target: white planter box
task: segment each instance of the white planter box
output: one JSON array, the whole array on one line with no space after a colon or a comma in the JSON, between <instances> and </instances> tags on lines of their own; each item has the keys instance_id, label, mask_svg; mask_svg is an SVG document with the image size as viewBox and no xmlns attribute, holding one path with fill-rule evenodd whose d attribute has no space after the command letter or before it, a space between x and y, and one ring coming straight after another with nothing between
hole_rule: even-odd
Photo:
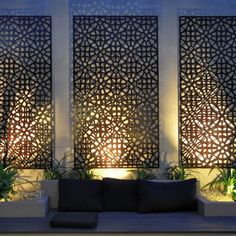
<instances>
[{"instance_id":1,"label":"white planter box","mask_svg":"<svg viewBox=\"0 0 236 236\"><path fill-rule=\"evenodd\" d=\"M41 198L43 199L38 200L38 199L26 201L25 200L19 201L0 202L0 217L43 217L47 214L48 208L48 198L49 197L45 196Z\"/></svg>"},{"instance_id":2,"label":"white planter box","mask_svg":"<svg viewBox=\"0 0 236 236\"><path fill-rule=\"evenodd\" d=\"M198 197L198 211L201 215L206 216L236 216L236 202L232 202L214 201L210 201L202 197Z\"/></svg>"}]
</instances>

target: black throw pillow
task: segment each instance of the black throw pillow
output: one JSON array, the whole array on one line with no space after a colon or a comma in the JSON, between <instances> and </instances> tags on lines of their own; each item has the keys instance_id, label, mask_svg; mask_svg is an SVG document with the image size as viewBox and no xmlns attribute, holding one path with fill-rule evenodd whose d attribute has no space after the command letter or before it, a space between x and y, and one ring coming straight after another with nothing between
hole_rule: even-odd
<instances>
[{"instance_id":1,"label":"black throw pillow","mask_svg":"<svg viewBox=\"0 0 236 236\"><path fill-rule=\"evenodd\" d=\"M103 209L106 211L137 211L137 181L135 180L118 179L108 178L104 178L102 182L102 189Z\"/></svg>"},{"instance_id":2,"label":"black throw pillow","mask_svg":"<svg viewBox=\"0 0 236 236\"><path fill-rule=\"evenodd\" d=\"M53 216L49 223L51 227L58 227L77 228L95 228L97 225L97 215L96 213L80 212L61 212L63 213L58 213Z\"/></svg>"},{"instance_id":3,"label":"black throw pillow","mask_svg":"<svg viewBox=\"0 0 236 236\"><path fill-rule=\"evenodd\" d=\"M157 212L180 211L194 211L197 209L196 190L196 179L191 179L182 181L160 182L157 182L145 180L139 180L138 203L138 212Z\"/></svg>"},{"instance_id":4,"label":"black throw pillow","mask_svg":"<svg viewBox=\"0 0 236 236\"><path fill-rule=\"evenodd\" d=\"M94 211L92 212L102 211L101 187L101 181L99 180L80 180L66 179L62 179L64 180L59 180L59 201L58 210L61 211Z\"/></svg>"}]
</instances>

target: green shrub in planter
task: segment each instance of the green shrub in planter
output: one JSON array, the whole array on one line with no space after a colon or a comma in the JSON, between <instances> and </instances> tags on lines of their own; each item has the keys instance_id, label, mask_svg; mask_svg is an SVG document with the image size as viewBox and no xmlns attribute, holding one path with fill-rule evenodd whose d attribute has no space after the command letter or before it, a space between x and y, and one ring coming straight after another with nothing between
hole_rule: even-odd
<instances>
[{"instance_id":1,"label":"green shrub in planter","mask_svg":"<svg viewBox=\"0 0 236 236\"><path fill-rule=\"evenodd\" d=\"M17 171L15 167L13 166L9 166L5 168L4 167L1 163L0 166L0 200L5 200L6 202L9 198L9 195L13 193L14 193L13 186L14 188L14 182L17 175Z\"/></svg>"},{"instance_id":2,"label":"green shrub in planter","mask_svg":"<svg viewBox=\"0 0 236 236\"><path fill-rule=\"evenodd\" d=\"M170 163L168 168L167 169L167 173L168 179L173 180L185 180L191 178L197 178L193 175L196 174L200 174L197 171L191 170L188 169L188 171L184 166L180 165L179 166L177 165L171 166L172 163Z\"/></svg>"},{"instance_id":3,"label":"green shrub in planter","mask_svg":"<svg viewBox=\"0 0 236 236\"><path fill-rule=\"evenodd\" d=\"M82 168L84 167L80 168L76 169L76 168L69 171L68 176L71 179L99 179L99 176L96 175L92 169Z\"/></svg>"},{"instance_id":4,"label":"green shrub in planter","mask_svg":"<svg viewBox=\"0 0 236 236\"><path fill-rule=\"evenodd\" d=\"M221 194L226 195L226 194L231 195L233 201L234 200L235 202L236 198L236 169L234 168L226 168L212 167L209 173L210 175L212 171L216 169L218 172L213 180L204 186L203 186L202 190L203 189L207 187L211 190L215 191L219 191Z\"/></svg>"},{"instance_id":5,"label":"green shrub in planter","mask_svg":"<svg viewBox=\"0 0 236 236\"><path fill-rule=\"evenodd\" d=\"M132 173L132 178L134 175L135 179L145 179L149 180L158 179L157 173L155 173L148 167L144 165L143 167L139 167L136 169L130 170L128 171Z\"/></svg>"}]
</instances>

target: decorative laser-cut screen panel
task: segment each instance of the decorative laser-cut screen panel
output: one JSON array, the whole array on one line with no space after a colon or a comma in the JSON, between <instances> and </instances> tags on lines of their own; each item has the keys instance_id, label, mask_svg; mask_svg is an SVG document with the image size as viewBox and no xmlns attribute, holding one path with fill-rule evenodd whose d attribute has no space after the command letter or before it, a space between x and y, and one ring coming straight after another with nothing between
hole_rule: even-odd
<instances>
[{"instance_id":1,"label":"decorative laser-cut screen panel","mask_svg":"<svg viewBox=\"0 0 236 236\"><path fill-rule=\"evenodd\" d=\"M236 130L236 30L236 17L180 17L180 143L182 162L185 167L211 167L217 165L221 167L230 167L235 158L236 144L235 140Z\"/></svg>"},{"instance_id":2,"label":"decorative laser-cut screen panel","mask_svg":"<svg viewBox=\"0 0 236 236\"><path fill-rule=\"evenodd\" d=\"M0 126L0 162L6 166L13 164L20 168L43 168L51 165L53 152L53 119L52 96L51 59L51 18L47 16L1 16L0 19Z\"/></svg>"},{"instance_id":3,"label":"decorative laser-cut screen panel","mask_svg":"<svg viewBox=\"0 0 236 236\"><path fill-rule=\"evenodd\" d=\"M75 16L73 20L74 44L74 137L75 167L79 168L83 167L98 168L109 167L116 168L139 167L144 165L151 168L158 167L158 57L158 22L157 17L145 16Z\"/></svg>"}]
</instances>

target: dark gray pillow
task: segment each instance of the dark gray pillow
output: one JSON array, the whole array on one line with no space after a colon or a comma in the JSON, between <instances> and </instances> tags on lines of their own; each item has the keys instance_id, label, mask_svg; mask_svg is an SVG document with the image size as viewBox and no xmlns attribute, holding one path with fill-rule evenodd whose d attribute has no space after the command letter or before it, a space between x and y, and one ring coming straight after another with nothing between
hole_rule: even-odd
<instances>
[{"instance_id":1,"label":"dark gray pillow","mask_svg":"<svg viewBox=\"0 0 236 236\"><path fill-rule=\"evenodd\" d=\"M196 179L191 179L182 181L160 182L157 182L145 180L139 180L138 203L138 212L156 212L179 211L194 211L197 209L196 190Z\"/></svg>"},{"instance_id":2,"label":"dark gray pillow","mask_svg":"<svg viewBox=\"0 0 236 236\"><path fill-rule=\"evenodd\" d=\"M59 227L86 228L95 228L97 225L97 214L95 213L88 213L82 212L84 213L72 212L62 212L64 213L59 213L55 214L53 218L51 219L49 223L51 227Z\"/></svg>"},{"instance_id":3,"label":"dark gray pillow","mask_svg":"<svg viewBox=\"0 0 236 236\"><path fill-rule=\"evenodd\" d=\"M137 181L135 180L118 179L108 178L104 178L102 182L102 189L103 209L106 211L137 211Z\"/></svg>"},{"instance_id":4,"label":"dark gray pillow","mask_svg":"<svg viewBox=\"0 0 236 236\"><path fill-rule=\"evenodd\" d=\"M82 180L62 179L64 180L59 180L59 199L58 210L61 211L94 211L92 212L102 211L101 186L102 188L101 181L99 180Z\"/></svg>"}]
</instances>

